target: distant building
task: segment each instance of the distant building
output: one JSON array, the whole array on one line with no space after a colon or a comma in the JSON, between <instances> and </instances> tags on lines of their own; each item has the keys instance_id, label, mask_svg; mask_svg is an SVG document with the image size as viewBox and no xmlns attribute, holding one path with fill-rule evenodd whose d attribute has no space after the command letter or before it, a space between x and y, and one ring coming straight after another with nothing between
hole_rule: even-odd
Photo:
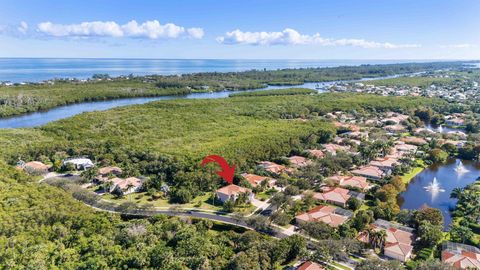
<instances>
[{"instance_id":1,"label":"distant building","mask_svg":"<svg viewBox=\"0 0 480 270\"><path fill-rule=\"evenodd\" d=\"M324 268L319 264L311 261L307 261L303 263L295 270L324 270Z\"/></svg>"},{"instance_id":2,"label":"distant building","mask_svg":"<svg viewBox=\"0 0 480 270\"><path fill-rule=\"evenodd\" d=\"M455 117L447 117L445 120L445 124L454 127L459 127L465 125L465 120L461 118Z\"/></svg>"},{"instance_id":3,"label":"distant building","mask_svg":"<svg viewBox=\"0 0 480 270\"><path fill-rule=\"evenodd\" d=\"M51 168L51 166L45 164L39 161L31 161L26 163L20 160L17 164L17 168L21 169L30 174L34 174L38 175L43 174L47 174Z\"/></svg>"},{"instance_id":4,"label":"distant building","mask_svg":"<svg viewBox=\"0 0 480 270\"><path fill-rule=\"evenodd\" d=\"M128 194L140 191L142 187L143 182L141 179L134 177L129 177L125 179L116 177L114 178L109 180L112 184L109 191L112 192L120 192L125 195Z\"/></svg>"},{"instance_id":5,"label":"distant building","mask_svg":"<svg viewBox=\"0 0 480 270\"><path fill-rule=\"evenodd\" d=\"M425 139L418 137L404 137L400 140L408 144L410 144L418 146L424 145L428 143Z\"/></svg>"},{"instance_id":6,"label":"distant building","mask_svg":"<svg viewBox=\"0 0 480 270\"><path fill-rule=\"evenodd\" d=\"M230 184L217 190L216 195L219 200L223 202L225 202L229 200L236 201L238 197L241 193L247 193L248 195L248 200L251 201L253 200L254 196L251 189L246 188L238 186L234 184Z\"/></svg>"},{"instance_id":7,"label":"distant building","mask_svg":"<svg viewBox=\"0 0 480 270\"><path fill-rule=\"evenodd\" d=\"M289 162L291 163L292 167L297 168L299 168L307 166L312 163L311 162L311 161L304 157L300 156L290 156L292 157L288 157Z\"/></svg>"},{"instance_id":8,"label":"distant building","mask_svg":"<svg viewBox=\"0 0 480 270\"><path fill-rule=\"evenodd\" d=\"M334 206L326 205L321 205L316 207L305 213L300 214L296 216L296 223L299 224L303 222L307 222L320 221L325 223L333 227L337 227L341 225L347 221L347 220L353 216L353 212L339 208Z\"/></svg>"},{"instance_id":9,"label":"distant building","mask_svg":"<svg viewBox=\"0 0 480 270\"><path fill-rule=\"evenodd\" d=\"M337 153L338 152L343 151L345 152L349 150L350 149L349 147L336 144L323 144L324 152L329 153L332 155L336 155Z\"/></svg>"},{"instance_id":10,"label":"distant building","mask_svg":"<svg viewBox=\"0 0 480 270\"><path fill-rule=\"evenodd\" d=\"M406 143L401 141L397 141L393 149L395 149L392 151L400 152L403 154L401 155L411 154L415 154L418 148L417 146L409 144Z\"/></svg>"},{"instance_id":11,"label":"distant building","mask_svg":"<svg viewBox=\"0 0 480 270\"><path fill-rule=\"evenodd\" d=\"M96 181L99 182L104 182L108 181L110 177L116 177L120 176L123 172L121 168L113 166L107 166L109 167L105 167L99 168L97 178L96 176Z\"/></svg>"},{"instance_id":12,"label":"distant building","mask_svg":"<svg viewBox=\"0 0 480 270\"><path fill-rule=\"evenodd\" d=\"M287 172L287 173L291 172L291 169L289 169L283 165L280 165L273 162L267 161L261 161L258 166L268 172L278 175L282 173Z\"/></svg>"},{"instance_id":13,"label":"distant building","mask_svg":"<svg viewBox=\"0 0 480 270\"><path fill-rule=\"evenodd\" d=\"M259 185L264 181L266 181L268 187L273 187L275 184L276 180L265 176L263 176L252 174L244 173L243 172L242 177L250 183L252 187L255 187Z\"/></svg>"},{"instance_id":14,"label":"distant building","mask_svg":"<svg viewBox=\"0 0 480 270\"><path fill-rule=\"evenodd\" d=\"M335 175L328 178L326 179L332 181L343 187L353 187L357 188L361 190L365 190L369 188L371 186L370 185L367 181L366 177L360 176L349 176L339 175Z\"/></svg>"},{"instance_id":15,"label":"distant building","mask_svg":"<svg viewBox=\"0 0 480 270\"><path fill-rule=\"evenodd\" d=\"M383 158L378 158L374 160L369 163L370 166L375 166L381 169L385 172L391 172L394 168L395 166L399 165L399 163L398 159L391 157L385 157Z\"/></svg>"},{"instance_id":16,"label":"distant building","mask_svg":"<svg viewBox=\"0 0 480 270\"><path fill-rule=\"evenodd\" d=\"M414 229L407 227L395 224L386 220L378 219L372 225L372 229L376 231L383 230L386 232L386 238L384 246L384 255L390 258L399 260L403 262L408 261L412 254L413 248L413 243L415 239L415 235L413 233ZM360 233L358 238L360 241L368 243L369 241L369 235L365 232Z\"/></svg>"},{"instance_id":17,"label":"distant building","mask_svg":"<svg viewBox=\"0 0 480 270\"><path fill-rule=\"evenodd\" d=\"M386 131L394 133L399 133L406 132L406 128L402 125L398 124L393 124L395 125L388 125L383 127Z\"/></svg>"},{"instance_id":18,"label":"distant building","mask_svg":"<svg viewBox=\"0 0 480 270\"><path fill-rule=\"evenodd\" d=\"M323 158L325 155L322 150L314 149L310 149L312 150L306 150L310 153L309 154L316 158Z\"/></svg>"},{"instance_id":19,"label":"distant building","mask_svg":"<svg viewBox=\"0 0 480 270\"><path fill-rule=\"evenodd\" d=\"M445 263L453 266L459 269L480 269L480 249L476 247L468 245L458 243L448 242L443 243L443 250L441 254L441 260Z\"/></svg>"},{"instance_id":20,"label":"distant building","mask_svg":"<svg viewBox=\"0 0 480 270\"><path fill-rule=\"evenodd\" d=\"M365 166L358 169L352 170L351 173L355 175L366 177L367 179L375 181L379 181L383 179L387 174L382 170L378 167L374 166Z\"/></svg>"},{"instance_id":21,"label":"distant building","mask_svg":"<svg viewBox=\"0 0 480 270\"><path fill-rule=\"evenodd\" d=\"M346 189L338 187L322 187L322 193L315 192L313 196L315 199L332 204L343 207L345 208L348 200L353 197L361 201L364 200L365 196L363 193L356 192Z\"/></svg>"},{"instance_id":22,"label":"distant building","mask_svg":"<svg viewBox=\"0 0 480 270\"><path fill-rule=\"evenodd\" d=\"M90 159L86 158L70 158L63 161L63 165L65 166L69 164L72 164L76 170L86 170L91 168L95 166L94 165L92 161Z\"/></svg>"},{"instance_id":23,"label":"distant building","mask_svg":"<svg viewBox=\"0 0 480 270\"><path fill-rule=\"evenodd\" d=\"M407 120L409 117L408 115L404 115L390 112L389 114L388 112L388 117L383 119L382 120L383 123L389 123L398 124L402 123L402 122Z\"/></svg>"},{"instance_id":24,"label":"distant building","mask_svg":"<svg viewBox=\"0 0 480 270\"><path fill-rule=\"evenodd\" d=\"M341 136L346 137L351 139L362 140L370 138L368 132L352 131L353 132L348 132L341 135Z\"/></svg>"}]
</instances>

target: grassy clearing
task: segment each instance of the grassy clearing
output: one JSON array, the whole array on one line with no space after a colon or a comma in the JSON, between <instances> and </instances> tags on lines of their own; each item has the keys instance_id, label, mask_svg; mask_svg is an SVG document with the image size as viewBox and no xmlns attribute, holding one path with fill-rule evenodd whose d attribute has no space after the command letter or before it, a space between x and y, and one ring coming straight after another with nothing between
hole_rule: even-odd
<instances>
[{"instance_id":1,"label":"grassy clearing","mask_svg":"<svg viewBox=\"0 0 480 270\"><path fill-rule=\"evenodd\" d=\"M140 206L151 206L157 208L173 208L177 207L186 209L187 208L194 208L199 210L218 211L223 211L222 203L217 201L216 200L214 204L211 199L212 196L210 192L203 195L195 197L191 202L184 204L174 204L170 203L167 199L153 199L149 196L144 193L134 193L136 194L131 194L118 198L111 194L106 194L102 196L102 199L120 204L127 202L133 202ZM234 212L247 214L252 212L256 208L252 205L247 205L243 206L236 206Z\"/></svg>"},{"instance_id":2,"label":"grassy clearing","mask_svg":"<svg viewBox=\"0 0 480 270\"><path fill-rule=\"evenodd\" d=\"M410 172L400 177L405 184L411 183L410 182L414 177L425 169L425 165L423 161L424 160L416 160L417 166L413 168Z\"/></svg>"}]
</instances>

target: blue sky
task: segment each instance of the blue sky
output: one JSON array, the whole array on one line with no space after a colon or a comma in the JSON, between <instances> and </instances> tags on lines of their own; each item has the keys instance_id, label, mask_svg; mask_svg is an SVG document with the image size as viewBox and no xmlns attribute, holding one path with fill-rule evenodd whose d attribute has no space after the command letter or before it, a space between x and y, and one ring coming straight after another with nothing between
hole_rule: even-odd
<instances>
[{"instance_id":1,"label":"blue sky","mask_svg":"<svg viewBox=\"0 0 480 270\"><path fill-rule=\"evenodd\" d=\"M1 0L0 5L0 57L105 57L128 58L216 58L239 59L480 59L480 0L390 0L386 1L330 0L317 1L309 0L246 0L238 1L202 0L176 1L132 0L93 0L73 1Z\"/></svg>"}]
</instances>

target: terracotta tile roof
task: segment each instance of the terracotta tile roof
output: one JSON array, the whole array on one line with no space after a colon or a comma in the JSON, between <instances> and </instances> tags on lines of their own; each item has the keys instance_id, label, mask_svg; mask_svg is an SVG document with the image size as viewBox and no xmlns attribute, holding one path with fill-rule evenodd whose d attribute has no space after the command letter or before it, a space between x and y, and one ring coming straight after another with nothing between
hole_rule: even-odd
<instances>
[{"instance_id":1,"label":"terracotta tile roof","mask_svg":"<svg viewBox=\"0 0 480 270\"><path fill-rule=\"evenodd\" d=\"M389 125L384 127L385 130L393 132L397 132L406 130L406 129L403 125L397 124L393 125Z\"/></svg>"},{"instance_id":2,"label":"terracotta tile roof","mask_svg":"<svg viewBox=\"0 0 480 270\"><path fill-rule=\"evenodd\" d=\"M340 204L345 204L346 202L351 196L349 193L350 191L346 189L336 187L336 188L331 187L327 187L322 189L323 193L321 193L315 192L313 197L319 200L336 202Z\"/></svg>"},{"instance_id":3,"label":"terracotta tile roof","mask_svg":"<svg viewBox=\"0 0 480 270\"><path fill-rule=\"evenodd\" d=\"M309 165L310 163L311 165L311 161L304 157L300 156L292 156L288 158L288 159L292 165L293 166L298 168L300 167L304 167Z\"/></svg>"},{"instance_id":4,"label":"terracotta tile roof","mask_svg":"<svg viewBox=\"0 0 480 270\"><path fill-rule=\"evenodd\" d=\"M334 126L338 128L339 127L347 128L351 130L352 131L360 131L360 127L356 125L343 123L336 121L332 124L334 124Z\"/></svg>"},{"instance_id":5,"label":"terracotta tile roof","mask_svg":"<svg viewBox=\"0 0 480 270\"><path fill-rule=\"evenodd\" d=\"M324 268L320 265L314 262L310 261L306 261L297 268L297 270L324 270Z\"/></svg>"},{"instance_id":6,"label":"terracotta tile roof","mask_svg":"<svg viewBox=\"0 0 480 270\"><path fill-rule=\"evenodd\" d=\"M476 248L476 247L463 244L456 243L452 243L448 242L441 255L442 262L453 266L459 269L465 269L469 268L476 269L480 269L480 249Z\"/></svg>"},{"instance_id":7,"label":"terracotta tile roof","mask_svg":"<svg viewBox=\"0 0 480 270\"><path fill-rule=\"evenodd\" d=\"M346 151L350 148L349 147L336 144L323 144L324 151L328 152L332 154L336 154L336 152L341 151Z\"/></svg>"},{"instance_id":8,"label":"terracotta tile roof","mask_svg":"<svg viewBox=\"0 0 480 270\"><path fill-rule=\"evenodd\" d=\"M226 195L228 196L237 195L241 193L246 193L246 192L250 193L252 192L250 189L242 187L239 186L234 184L230 184L217 190L217 193L221 193Z\"/></svg>"},{"instance_id":9,"label":"terracotta tile roof","mask_svg":"<svg viewBox=\"0 0 480 270\"><path fill-rule=\"evenodd\" d=\"M113 184L122 190L126 190L127 189L129 185L131 185L136 188L140 187L142 184L142 180L138 178L134 177L131 177L124 179L116 177L110 180Z\"/></svg>"},{"instance_id":10,"label":"terracotta tile roof","mask_svg":"<svg viewBox=\"0 0 480 270\"><path fill-rule=\"evenodd\" d=\"M422 145L427 144L427 141L425 139L418 137L404 137L400 140L408 144L418 145Z\"/></svg>"},{"instance_id":11,"label":"terracotta tile roof","mask_svg":"<svg viewBox=\"0 0 480 270\"><path fill-rule=\"evenodd\" d=\"M112 166L109 166L100 168L99 169L98 171L100 175L107 175L111 173L114 174L120 174L122 173L122 169L118 167Z\"/></svg>"},{"instance_id":12,"label":"terracotta tile roof","mask_svg":"<svg viewBox=\"0 0 480 270\"><path fill-rule=\"evenodd\" d=\"M264 180L271 180L270 178L263 176L253 174L243 173L242 176L244 178L254 187L261 184Z\"/></svg>"},{"instance_id":13,"label":"terracotta tile roof","mask_svg":"<svg viewBox=\"0 0 480 270\"><path fill-rule=\"evenodd\" d=\"M31 161L24 164L24 169L41 170L48 170L51 166L46 165L43 163L39 161Z\"/></svg>"},{"instance_id":14,"label":"terracotta tile roof","mask_svg":"<svg viewBox=\"0 0 480 270\"><path fill-rule=\"evenodd\" d=\"M351 173L359 175L369 177L369 176L375 178L383 178L384 174L384 172L379 168L375 166L367 166L357 169L351 171Z\"/></svg>"},{"instance_id":15,"label":"terracotta tile roof","mask_svg":"<svg viewBox=\"0 0 480 270\"><path fill-rule=\"evenodd\" d=\"M355 187L359 188L363 190L369 187L369 183L368 183L366 178L362 176L350 176L334 175L334 176L327 178L337 183L341 186L345 187L348 186Z\"/></svg>"},{"instance_id":16,"label":"terracotta tile roof","mask_svg":"<svg viewBox=\"0 0 480 270\"><path fill-rule=\"evenodd\" d=\"M285 166L277 164L273 162L267 161L263 161L259 163L259 166L263 168L267 171L275 174L279 174L283 172L287 172L289 171Z\"/></svg>"},{"instance_id":17,"label":"terracotta tile roof","mask_svg":"<svg viewBox=\"0 0 480 270\"><path fill-rule=\"evenodd\" d=\"M384 230L386 232L386 236L384 250L385 251L402 256L406 260L410 255L413 249L414 234L412 233L413 229L394 224L390 222L378 219L371 227L376 231ZM361 232L357 238L360 241L364 242L368 242L368 236L365 232Z\"/></svg>"},{"instance_id":18,"label":"terracotta tile roof","mask_svg":"<svg viewBox=\"0 0 480 270\"><path fill-rule=\"evenodd\" d=\"M321 158L325 155L322 150L314 149L312 150L307 150L310 154L317 158Z\"/></svg>"},{"instance_id":19,"label":"terracotta tile roof","mask_svg":"<svg viewBox=\"0 0 480 270\"><path fill-rule=\"evenodd\" d=\"M387 242L384 247L384 250L396 254L400 255L405 258L406 257L410 255L413 249L413 246L407 244L399 243L389 243Z\"/></svg>"},{"instance_id":20,"label":"terracotta tile roof","mask_svg":"<svg viewBox=\"0 0 480 270\"><path fill-rule=\"evenodd\" d=\"M309 211L296 216L297 221L311 222L312 221L321 221L333 227L337 227L339 226L349 219L349 216L341 215L337 213L337 207L331 206L322 205L316 207Z\"/></svg>"},{"instance_id":21,"label":"terracotta tile roof","mask_svg":"<svg viewBox=\"0 0 480 270\"><path fill-rule=\"evenodd\" d=\"M379 167L392 167L398 164L399 163L397 159L390 157L385 157L383 158L379 158L374 160L369 163L369 165Z\"/></svg>"}]
</instances>

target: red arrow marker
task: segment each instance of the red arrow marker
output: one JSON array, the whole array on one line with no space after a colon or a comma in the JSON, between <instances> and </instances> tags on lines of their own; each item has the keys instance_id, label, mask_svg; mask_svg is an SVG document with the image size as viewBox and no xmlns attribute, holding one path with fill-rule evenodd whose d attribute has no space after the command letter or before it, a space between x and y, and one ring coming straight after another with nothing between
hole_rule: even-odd
<instances>
[{"instance_id":1,"label":"red arrow marker","mask_svg":"<svg viewBox=\"0 0 480 270\"><path fill-rule=\"evenodd\" d=\"M230 167L226 160L222 157L217 155L211 155L206 157L202 160L201 165L203 166L208 163L215 162L219 164L222 169L221 171L217 171L216 173L225 180L228 184L232 184L236 165L234 164Z\"/></svg>"}]
</instances>

